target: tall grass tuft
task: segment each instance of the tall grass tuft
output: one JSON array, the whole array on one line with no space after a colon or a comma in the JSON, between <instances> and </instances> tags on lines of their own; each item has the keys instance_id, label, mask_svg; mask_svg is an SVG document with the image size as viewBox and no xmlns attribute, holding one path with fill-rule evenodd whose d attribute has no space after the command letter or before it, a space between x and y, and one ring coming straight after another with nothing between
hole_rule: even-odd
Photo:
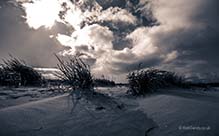
<instances>
[{"instance_id":1,"label":"tall grass tuft","mask_svg":"<svg viewBox=\"0 0 219 136\"><path fill-rule=\"evenodd\" d=\"M153 69L142 70L134 71L135 72L130 72L127 77L129 85L129 90L128 92L134 95L144 95L148 93L154 92L156 89L170 87L174 87L172 86L178 87L182 87L185 85L184 78L180 76L173 72L165 71L157 69Z\"/></svg>"},{"instance_id":2,"label":"tall grass tuft","mask_svg":"<svg viewBox=\"0 0 219 136\"><path fill-rule=\"evenodd\" d=\"M85 62L78 56L73 56L67 60L64 60L59 57L56 55L55 55L59 62L59 64L57 64L58 68L61 72L56 74L57 77L61 79L64 83L68 83L67 84L72 86L75 89L93 89L93 78L91 74L89 65L85 64Z\"/></svg>"},{"instance_id":3,"label":"tall grass tuft","mask_svg":"<svg viewBox=\"0 0 219 136\"><path fill-rule=\"evenodd\" d=\"M1 64L0 73L1 78L0 79L0 83L1 85L14 86L37 86L42 85L43 81L43 79L42 75L35 70L30 66L28 66L25 62L11 56L11 58L7 60L3 60L3 64Z\"/></svg>"}]
</instances>

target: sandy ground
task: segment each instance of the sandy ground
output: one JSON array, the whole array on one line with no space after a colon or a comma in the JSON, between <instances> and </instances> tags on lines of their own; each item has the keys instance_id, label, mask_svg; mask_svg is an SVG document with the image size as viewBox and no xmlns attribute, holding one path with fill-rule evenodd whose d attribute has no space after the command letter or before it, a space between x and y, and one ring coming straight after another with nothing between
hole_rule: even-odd
<instances>
[{"instance_id":1,"label":"sandy ground","mask_svg":"<svg viewBox=\"0 0 219 136\"><path fill-rule=\"evenodd\" d=\"M67 95L60 96L49 98L43 100L37 101L15 106L4 108L0 110L0 135L5 136L71 136L145 136L146 132L155 126L155 124L152 119L149 119L142 111L124 108L118 108L118 102L112 98L112 100L107 97L100 95L95 96L96 98L88 101L84 99L80 100L76 106L71 97Z\"/></svg>"},{"instance_id":2,"label":"sandy ground","mask_svg":"<svg viewBox=\"0 0 219 136\"><path fill-rule=\"evenodd\" d=\"M219 136L219 91L217 90L202 91L198 90L186 90L179 89L175 90L163 90L154 95L147 98L138 99L139 108L143 111L159 125L154 131L153 135L158 136Z\"/></svg>"},{"instance_id":3,"label":"sandy ground","mask_svg":"<svg viewBox=\"0 0 219 136\"><path fill-rule=\"evenodd\" d=\"M95 96L95 100L93 97L83 97L80 101L76 101L66 94L48 98L40 97L40 100L29 102L31 101L25 101L17 104L9 105L0 109L0 135L3 136L146 136L219 136L219 122L218 118L219 112L219 93L218 89L212 89L208 91L175 89L169 90L161 90L154 94L141 98L137 98L129 97L124 94L127 88L114 87L116 88L98 88L95 90L109 95L107 96L99 95ZM125 108L120 108L121 104L123 104Z\"/></svg>"},{"instance_id":4,"label":"sandy ground","mask_svg":"<svg viewBox=\"0 0 219 136\"><path fill-rule=\"evenodd\" d=\"M50 97L52 97L60 95L66 93L64 90L57 87L24 87L16 88L0 87L0 109L8 107L22 104L43 99Z\"/></svg>"}]
</instances>

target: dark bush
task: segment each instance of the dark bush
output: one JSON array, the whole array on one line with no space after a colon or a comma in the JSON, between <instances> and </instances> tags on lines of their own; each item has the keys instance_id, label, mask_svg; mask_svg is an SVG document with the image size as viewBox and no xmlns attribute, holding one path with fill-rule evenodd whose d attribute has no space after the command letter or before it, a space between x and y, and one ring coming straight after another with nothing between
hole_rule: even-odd
<instances>
[{"instance_id":1,"label":"dark bush","mask_svg":"<svg viewBox=\"0 0 219 136\"><path fill-rule=\"evenodd\" d=\"M58 60L59 61L58 68L61 72L56 73L56 76L61 79L64 83L66 83L70 85L75 89L92 89L93 87L93 78L91 74L89 65L85 64L82 59L78 56L73 56L67 60L64 60L60 58L56 55L56 57Z\"/></svg>"},{"instance_id":2,"label":"dark bush","mask_svg":"<svg viewBox=\"0 0 219 136\"><path fill-rule=\"evenodd\" d=\"M134 95L142 95L153 92L157 89L162 88L171 87L175 86L182 87L184 84L184 79L173 72L171 72L155 69L149 69L145 70L140 70L132 72L129 73L127 77L129 85L129 87L130 87L128 92Z\"/></svg>"},{"instance_id":3,"label":"dark bush","mask_svg":"<svg viewBox=\"0 0 219 136\"><path fill-rule=\"evenodd\" d=\"M5 86L14 86L18 87L19 86L21 81L20 76L20 74L13 72L7 71L2 68L0 68L0 85Z\"/></svg>"},{"instance_id":4,"label":"dark bush","mask_svg":"<svg viewBox=\"0 0 219 136\"><path fill-rule=\"evenodd\" d=\"M2 85L13 86L13 85L17 86L21 85L22 86L37 86L42 84L43 82L43 77L35 70L31 67L25 64L25 62L11 56L11 58L7 60L3 60L3 62L5 63L1 64L0 73L1 78L0 79L0 84Z\"/></svg>"}]
</instances>

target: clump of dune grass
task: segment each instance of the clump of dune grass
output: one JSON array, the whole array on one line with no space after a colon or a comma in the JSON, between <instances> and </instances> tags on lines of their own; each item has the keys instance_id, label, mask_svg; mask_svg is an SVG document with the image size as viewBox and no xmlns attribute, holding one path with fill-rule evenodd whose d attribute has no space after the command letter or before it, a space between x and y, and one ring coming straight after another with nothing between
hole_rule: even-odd
<instances>
[{"instance_id":1,"label":"clump of dune grass","mask_svg":"<svg viewBox=\"0 0 219 136\"><path fill-rule=\"evenodd\" d=\"M143 95L156 91L157 89L171 87L182 87L185 85L184 78L181 76L180 76L173 72L165 71L157 69L155 69L151 68L153 69L140 70L132 72L129 73L127 77L129 85L129 90L128 92L134 95Z\"/></svg>"},{"instance_id":2,"label":"clump of dune grass","mask_svg":"<svg viewBox=\"0 0 219 136\"><path fill-rule=\"evenodd\" d=\"M59 64L57 64L58 68L61 72L56 73L56 76L62 80L65 83L72 86L74 90L75 89L89 89L89 90L93 89L93 79L92 74L91 74L89 65L86 64L80 57L81 56L73 56L69 58L66 60L62 59L56 55L55 55L59 62Z\"/></svg>"},{"instance_id":3,"label":"clump of dune grass","mask_svg":"<svg viewBox=\"0 0 219 136\"><path fill-rule=\"evenodd\" d=\"M35 70L30 66L28 66L25 62L20 60L16 58L11 56L11 58L6 60L3 60L3 64L1 64L0 73L1 78L0 79L0 83L1 85L14 86L38 86L42 84L43 83L43 79L42 75Z\"/></svg>"},{"instance_id":4,"label":"clump of dune grass","mask_svg":"<svg viewBox=\"0 0 219 136\"><path fill-rule=\"evenodd\" d=\"M17 72L12 72L8 71L1 67L0 68L0 85L3 86L14 86L18 87L20 84L21 79L20 78L20 74L16 73Z\"/></svg>"},{"instance_id":5,"label":"clump of dune grass","mask_svg":"<svg viewBox=\"0 0 219 136\"><path fill-rule=\"evenodd\" d=\"M84 101L85 99L88 103L86 104L92 103L96 110L103 110L107 108L109 108L112 110L116 111L120 111L124 109L124 105L119 103L109 96L95 91L94 88L94 80L90 70L90 67L79 57L81 56L72 56L65 60L55 55L59 62L59 64L57 65L60 72L56 73L56 76L65 84L70 85L70 95L69 95L73 105L71 112L72 114L79 103ZM84 109L88 112L88 114L94 118L96 118L93 114L92 110L89 109L91 108L87 105L82 105Z\"/></svg>"}]
</instances>

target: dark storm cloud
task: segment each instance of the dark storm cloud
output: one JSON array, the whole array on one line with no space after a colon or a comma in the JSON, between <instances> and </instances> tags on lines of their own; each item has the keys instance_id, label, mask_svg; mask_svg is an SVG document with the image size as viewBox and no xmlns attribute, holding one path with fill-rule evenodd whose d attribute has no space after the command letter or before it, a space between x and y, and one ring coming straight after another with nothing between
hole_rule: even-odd
<instances>
[{"instance_id":1,"label":"dark storm cloud","mask_svg":"<svg viewBox=\"0 0 219 136\"><path fill-rule=\"evenodd\" d=\"M116 36L113 42L112 41L113 45L113 49L118 50L123 50L125 48L132 48L133 42L132 44L132 40L125 38L125 37L118 34L117 36L116 34Z\"/></svg>"},{"instance_id":2,"label":"dark storm cloud","mask_svg":"<svg viewBox=\"0 0 219 136\"><path fill-rule=\"evenodd\" d=\"M105 1L101 0L96 0L98 4L100 4L103 9L104 10L110 7L118 7L125 8L127 3L127 1L125 0L103 0Z\"/></svg>"},{"instance_id":3,"label":"dark storm cloud","mask_svg":"<svg viewBox=\"0 0 219 136\"><path fill-rule=\"evenodd\" d=\"M170 22L172 21L174 24L168 26L173 26L178 23L183 26L176 27L168 31L161 31L154 36L154 43L161 46L158 47L164 51L175 50L179 52L177 59L169 63L165 64L160 63L160 66L170 70L173 69L178 72L190 75L198 75L201 77L204 73L208 73L212 72L215 73L219 73L218 66L219 68L219 60L218 62L219 56L218 52L219 50L219 38L218 40L219 32L219 28L217 24L219 23L218 13L218 1L214 0L206 1L197 0L193 3L187 1L181 2L182 7L177 10L171 12L179 12L182 17L178 20L173 18L175 15L168 14L170 15L160 13L164 18L169 16L170 17L166 20ZM169 11L168 5L167 8L162 9L164 13ZM184 10L186 6L189 7L188 10ZM174 3L177 5L177 2Z\"/></svg>"},{"instance_id":4,"label":"dark storm cloud","mask_svg":"<svg viewBox=\"0 0 219 136\"><path fill-rule=\"evenodd\" d=\"M126 74L128 72L141 69L145 68L154 67L155 67L161 63L162 63L162 59L161 59L157 57L151 56L151 57L138 60L132 63L130 63L127 61L117 63L113 63L112 66L120 69L118 69L114 70L114 72L119 74L123 73L121 74Z\"/></svg>"}]
</instances>

